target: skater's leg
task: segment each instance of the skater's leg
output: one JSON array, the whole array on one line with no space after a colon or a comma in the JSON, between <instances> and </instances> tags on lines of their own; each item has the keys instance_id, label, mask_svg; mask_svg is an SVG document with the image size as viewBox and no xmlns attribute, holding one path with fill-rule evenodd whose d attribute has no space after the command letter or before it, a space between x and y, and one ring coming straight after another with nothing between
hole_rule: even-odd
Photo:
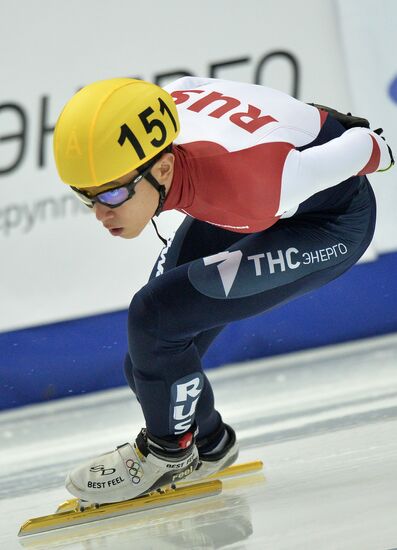
<instances>
[{"instance_id":1,"label":"skater's leg","mask_svg":"<svg viewBox=\"0 0 397 550\"><path fill-rule=\"evenodd\" d=\"M128 352L125 356L124 361L124 372L125 378L129 386L136 396L136 389L135 382L133 374L133 367L130 355Z\"/></svg>"},{"instance_id":2,"label":"skater's leg","mask_svg":"<svg viewBox=\"0 0 397 550\"><path fill-rule=\"evenodd\" d=\"M176 232L173 238L169 239L168 245L162 250L150 276L150 281L178 266L199 258L219 252L241 239L241 234L233 233L197 220L187 217ZM221 415L214 409L214 397L210 382L203 372L203 386L200 399L197 405L195 419L199 429L199 440L217 431L222 422ZM218 326L201 332L194 336L193 340L201 359L210 345L224 327ZM136 386L134 376L134 369L129 352L125 357L124 370L126 379L131 389L136 395Z\"/></svg>"},{"instance_id":3,"label":"skater's leg","mask_svg":"<svg viewBox=\"0 0 397 550\"><path fill-rule=\"evenodd\" d=\"M203 392L196 409L196 423L200 428L199 439L206 437L215 431L221 422L221 417L214 407L214 397L211 385L205 373L203 373L204 383ZM218 327L201 333L193 340L195 344L201 359L208 348L224 327ZM129 353L127 353L124 362L124 373L128 384L136 396L135 378L134 380L133 367Z\"/></svg>"},{"instance_id":4,"label":"skater's leg","mask_svg":"<svg viewBox=\"0 0 397 550\"><path fill-rule=\"evenodd\" d=\"M345 209L334 213L308 214L281 221L265 232L246 236L230 247L225 254L183 264L150 281L132 300L129 315L129 348L134 367L134 379L149 431L161 437L186 431L194 420L196 406L205 386L199 351L194 341L199 334L230 322L266 311L327 283L340 275L352 266L364 252L372 237L374 222L373 194L365 187Z\"/></svg>"},{"instance_id":5,"label":"skater's leg","mask_svg":"<svg viewBox=\"0 0 397 550\"><path fill-rule=\"evenodd\" d=\"M197 446L193 444L193 433L184 433L179 437L157 437L146 429L141 432L134 443L128 443L119 447L114 451L101 456L96 459L80 466L71 472L67 480L67 486L70 492L81 499L97 502L108 502L133 498L144 492L181 479L195 471L199 461L199 450L200 442L209 443L213 446L217 444L216 438L223 439L225 431L220 415L214 408L213 392L206 376L202 373L201 400L197 407L196 423L200 424L201 436L197 441ZM172 270L171 264L181 262L204 251L203 245L207 244L206 250L212 253L221 250L240 237L221 230L212 230L217 236L208 237L207 224L198 223L185 223L178 233L173 245L167 247L167 254L164 250L161 257L162 272ZM222 328L218 326L207 330L200 331L193 336L194 345L200 357ZM234 461L238 451L233 430L227 429L231 435L225 446L227 454L222 456L224 463L228 460ZM125 359L125 374L131 388L136 392L137 388L132 353ZM190 234L191 242L195 243L194 251L184 246L186 234ZM200 224L207 237L201 240L197 237L201 232L196 228ZM152 278L156 280L156 274L158 266Z\"/></svg>"}]
</instances>

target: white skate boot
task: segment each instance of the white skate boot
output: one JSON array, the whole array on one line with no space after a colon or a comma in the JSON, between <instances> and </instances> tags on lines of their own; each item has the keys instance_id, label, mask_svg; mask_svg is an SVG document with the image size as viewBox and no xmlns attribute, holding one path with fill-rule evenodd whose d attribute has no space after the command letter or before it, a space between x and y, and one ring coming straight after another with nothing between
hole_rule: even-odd
<instances>
[{"instance_id":1,"label":"white skate boot","mask_svg":"<svg viewBox=\"0 0 397 550\"><path fill-rule=\"evenodd\" d=\"M196 442L199 454L199 462L195 471L189 476L188 481L195 481L203 479L224 469L231 465L237 460L239 452L239 448L234 430L228 424L222 424L219 430L202 440ZM214 451L205 452L206 449L211 447L212 442L216 442L222 436L222 432L226 434L227 440L223 446L218 451L215 446Z\"/></svg>"},{"instance_id":2,"label":"white skate boot","mask_svg":"<svg viewBox=\"0 0 397 550\"><path fill-rule=\"evenodd\" d=\"M144 428L137 437L135 443L127 443L118 447L113 451L105 454L76 468L68 474L66 481L66 487L70 493L82 500L92 503L100 504L128 500L162 487L182 480L194 471L198 463L198 452L195 444L193 432L189 431L181 436L163 439L150 436Z\"/></svg>"}]
</instances>

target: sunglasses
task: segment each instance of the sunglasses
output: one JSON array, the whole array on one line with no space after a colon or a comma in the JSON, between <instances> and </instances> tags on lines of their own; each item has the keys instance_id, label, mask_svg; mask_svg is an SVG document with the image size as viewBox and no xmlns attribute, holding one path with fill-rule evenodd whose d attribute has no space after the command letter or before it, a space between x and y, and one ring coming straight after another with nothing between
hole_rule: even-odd
<instances>
[{"instance_id":1,"label":"sunglasses","mask_svg":"<svg viewBox=\"0 0 397 550\"><path fill-rule=\"evenodd\" d=\"M87 207L92 208L94 207L95 203L99 203L111 208L116 208L120 206L132 197L135 193L135 187L150 171L153 165L153 163L136 176L129 182L123 185L101 192L94 196L91 196L79 188L71 187L74 193Z\"/></svg>"}]
</instances>

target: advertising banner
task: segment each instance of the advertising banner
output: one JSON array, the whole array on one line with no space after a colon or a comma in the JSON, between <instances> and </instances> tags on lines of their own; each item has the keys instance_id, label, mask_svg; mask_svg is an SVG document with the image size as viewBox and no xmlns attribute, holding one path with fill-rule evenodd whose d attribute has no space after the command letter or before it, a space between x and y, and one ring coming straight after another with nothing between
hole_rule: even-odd
<instances>
[{"instance_id":1,"label":"advertising banner","mask_svg":"<svg viewBox=\"0 0 397 550\"><path fill-rule=\"evenodd\" d=\"M277 3L259 0L249 2L204 0L199 5L156 1L146 5L128 0L85 0L24 2L22 14L20 4L3 0L5 17L0 20L0 58L2 70L0 92L0 244L2 255L0 290L0 331L4 331L109 311L127 307L133 294L144 284L162 245L149 226L137 240L125 241L108 235L89 211L78 203L56 174L52 151L52 135L55 122L64 104L79 87L95 80L118 76L140 77L162 85L185 74L211 76L264 84L281 89L304 100L336 105L343 110L350 106L333 2L308 0L303 11L299 3L283 0ZM182 217L172 213L160 215L160 229L167 238Z\"/></svg>"}]
</instances>

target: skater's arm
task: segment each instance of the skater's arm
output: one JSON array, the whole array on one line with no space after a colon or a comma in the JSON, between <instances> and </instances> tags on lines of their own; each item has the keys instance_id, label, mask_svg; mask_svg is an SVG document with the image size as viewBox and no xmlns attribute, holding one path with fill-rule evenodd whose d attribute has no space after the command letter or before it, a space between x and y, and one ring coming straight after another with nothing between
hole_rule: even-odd
<instances>
[{"instance_id":1,"label":"skater's arm","mask_svg":"<svg viewBox=\"0 0 397 550\"><path fill-rule=\"evenodd\" d=\"M280 205L280 211L284 211L297 205L316 193L336 185L349 178L356 175L363 175L387 169L391 166L392 162L391 152L386 143L378 134L366 128L352 128L340 136L322 145L309 148L301 152L294 149L289 154L285 162L282 179L282 189Z\"/></svg>"}]
</instances>

